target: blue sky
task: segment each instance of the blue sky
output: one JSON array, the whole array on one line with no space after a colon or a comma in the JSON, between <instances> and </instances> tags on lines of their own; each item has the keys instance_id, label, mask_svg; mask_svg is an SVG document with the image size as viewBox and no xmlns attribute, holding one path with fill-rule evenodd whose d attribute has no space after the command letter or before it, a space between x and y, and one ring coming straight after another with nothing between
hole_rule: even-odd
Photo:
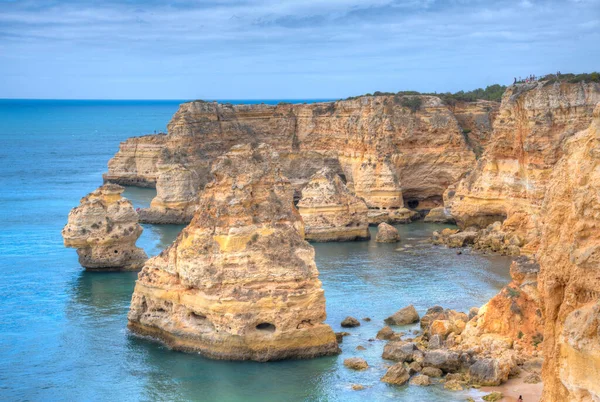
<instances>
[{"instance_id":1,"label":"blue sky","mask_svg":"<svg viewBox=\"0 0 600 402\"><path fill-rule=\"evenodd\" d=\"M600 70L600 0L535 1L401 0L259 0L93 1L89 0L67 1L0 0L0 98L143 99L197 99L337 98L381 90L453 91L481 87L494 83L510 84L514 76L555 72L580 72Z\"/></svg>"}]
</instances>

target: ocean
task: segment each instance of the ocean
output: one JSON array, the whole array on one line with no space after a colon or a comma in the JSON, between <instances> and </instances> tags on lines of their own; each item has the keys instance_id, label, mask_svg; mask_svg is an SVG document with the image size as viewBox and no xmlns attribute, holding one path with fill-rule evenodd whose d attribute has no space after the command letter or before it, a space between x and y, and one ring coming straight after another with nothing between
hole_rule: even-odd
<instances>
[{"instance_id":1,"label":"ocean","mask_svg":"<svg viewBox=\"0 0 600 402\"><path fill-rule=\"evenodd\" d=\"M90 101L0 100L0 275L0 400L11 401L432 401L461 401L479 391L449 392L438 387L389 386L379 381L389 363L381 359L383 341L370 341L384 325L383 319L411 302L421 314L435 304L464 311L483 304L509 281L509 259L466 252L459 256L452 250L432 246L426 242L432 231L445 226L421 223L397 226L403 239L400 244L378 244L373 241L314 244L317 262L327 301L328 323L338 332L344 316L371 317L343 340L341 355L310 360L263 363L215 361L196 355L172 351L150 340L136 337L128 333L126 316L137 273L93 273L84 271L78 263L76 250L64 248L60 233L70 209L78 205L80 199L100 185L109 160L127 137L163 131L182 101ZM144 232L138 243L150 255L156 255L174 240L182 225L144 225ZM155 190L128 188L125 194L137 206L148 206ZM354 356L365 357L371 368L358 373L343 367L343 359ZM364 384L364 391L352 391L351 384ZM230 103L258 103L263 102L234 100ZM288 102L310 102L316 100L284 100ZM355 350L361 344L365 351Z\"/></svg>"}]
</instances>

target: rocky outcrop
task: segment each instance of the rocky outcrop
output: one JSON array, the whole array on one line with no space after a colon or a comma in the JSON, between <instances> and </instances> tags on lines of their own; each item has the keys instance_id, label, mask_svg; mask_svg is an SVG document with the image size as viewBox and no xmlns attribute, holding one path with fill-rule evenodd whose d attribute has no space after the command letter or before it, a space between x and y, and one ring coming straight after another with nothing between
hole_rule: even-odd
<instances>
[{"instance_id":1,"label":"rocky outcrop","mask_svg":"<svg viewBox=\"0 0 600 402\"><path fill-rule=\"evenodd\" d=\"M305 225L305 240L322 242L331 241L345 241L370 239L368 215L368 208L364 200L350 193L346 186L338 175L328 168L324 168L313 176L302 190L302 196L297 206Z\"/></svg>"},{"instance_id":2,"label":"rocky outcrop","mask_svg":"<svg viewBox=\"0 0 600 402\"><path fill-rule=\"evenodd\" d=\"M382 223L378 225L376 238L376 242L383 243L395 243L400 241L400 236L398 230L392 226L386 223Z\"/></svg>"},{"instance_id":3,"label":"rocky outcrop","mask_svg":"<svg viewBox=\"0 0 600 402\"><path fill-rule=\"evenodd\" d=\"M389 317L384 320L386 324L393 325L406 325L418 322L419 320L419 316L414 306L410 305L399 310Z\"/></svg>"},{"instance_id":4,"label":"rocky outcrop","mask_svg":"<svg viewBox=\"0 0 600 402\"><path fill-rule=\"evenodd\" d=\"M325 323L325 300L314 259L314 250L304 239L304 229L301 217L293 205L293 187L282 174L277 155L265 144L255 147L248 145L236 146L215 161L212 170L214 181L208 184L200 197L199 208L192 221L177 238L173 245L146 263L137 280L128 317L129 327L133 332L157 338L174 349L198 352L214 359L255 360L262 361L292 358L308 358L339 353L335 333Z\"/></svg>"},{"instance_id":5,"label":"rocky outcrop","mask_svg":"<svg viewBox=\"0 0 600 402\"><path fill-rule=\"evenodd\" d=\"M542 349L540 344L543 339L543 320L541 308L541 297L537 287L537 281L540 265L526 257L518 257L512 264L510 269L512 281L487 303L479 309L478 314L468 322L462 334L462 343L464 348L481 346L486 344L505 345L510 349L516 349L524 356L532 357L534 352Z\"/></svg>"},{"instance_id":6,"label":"rocky outcrop","mask_svg":"<svg viewBox=\"0 0 600 402\"><path fill-rule=\"evenodd\" d=\"M133 137L121 143L118 152L108 163L108 173L103 175L104 181L128 186L149 187L155 187L159 173L158 167L161 156L169 138L164 134L157 134L138 137Z\"/></svg>"},{"instance_id":7,"label":"rocky outcrop","mask_svg":"<svg viewBox=\"0 0 600 402\"><path fill-rule=\"evenodd\" d=\"M77 249L80 264L88 270L133 270L141 268L148 257L144 251L134 245L142 232L142 228L138 223L138 217L130 201L122 197L123 187L113 184L106 184L81 199L79 206L72 209L68 217L68 222L62 231L65 246Z\"/></svg>"},{"instance_id":8,"label":"rocky outcrop","mask_svg":"<svg viewBox=\"0 0 600 402\"><path fill-rule=\"evenodd\" d=\"M411 209L429 209L442 205L442 195L448 186L457 181L472 168L475 158L454 115L440 99L433 96L397 95L365 97L342 101L310 104L248 105L217 104L198 101L182 104L168 126L168 135L142 137L126 141L111 162L105 179L128 184L157 182L160 191L158 164L170 165L178 163L198 173L200 190L210 179L210 167L214 160L232 146L241 143L266 142L280 153L283 171L299 192L314 174L324 167L329 167L346 179L349 191L364 199L369 207L389 211L402 208L405 204ZM419 108L406 106L408 102L418 101Z\"/></svg>"},{"instance_id":9,"label":"rocky outcrop","mask_svg":"<svg viewBox=\"0 0 600 402\"><path fill-rule=\"evenodd\" d=\"M536 250L540 236L540 210L553 168L563 153L563 145L577 132L588 127L592 119L593 108L600 100L600 83L581 83L575 84L563 83L535 82L535 83L512 85L504 94L500 111L494 122L493 137L476 167L457 187L453 198L451 211L460 227L476 226L483 228L496 221L503 221L503 230L520 236L524 243L524 251L531 254Z\"/></svg>"},{"instance_id":10,"label":"rocky outcrop","mask_svg":"<svg viewBox=\"0 0 600 402\"><path fill-rule=\"evenodd\" d=\"M600 312L600 104L594 112L594 120L590 127L575 134L563 146L564 155L557 164L552 175L541 213L543 217L540 248L537 254L540 265L540 291L543 297L545 325L544 336L544 361L543 376L544 386L543 401L591 401L600 400Z\"/></svg>"},{"instance_id":11,"label":"rocky outcrop","mask_svg":"<svg viewBox=\"0 0 600 402\"><path fill-rule=\"evenodd\" d=\"M425 222L444 223L456 223L449 209L445 207L437 207L430 210L424 219Z\"/></svg>"},{"instance_id":12,"label":"rocky outcrop","mask_svg":"<svg viewBox=\"0 0 600 402\"><path fill-rule=\"evenodd\" d=\"M457 248L470 246L476 249L488 251L504 255L519 256L523 245L523 241L519 235L514 233L504 231L501 222L497 221L485 228L480 230L475 227L470 227L464 230L446 228L439 232L435 231L432 235L432 243L445 245L451 248Z\"/></svg>"},{"instance_id":13,"label":"rocky outcrop","mask_svg":"<svg viewBox=\"0 0 600 402\"><path fill-rule=\"evenodd\" d=\"M165 224L184 224L188 223L192 220L198 204L200 179L197 173L192 169L188 169L183 164L165 165L158 164L157 190L157 194L151 203L150 208L145 208L138 211L140 221L144 223Z\"/></svg>"}]
</instances>

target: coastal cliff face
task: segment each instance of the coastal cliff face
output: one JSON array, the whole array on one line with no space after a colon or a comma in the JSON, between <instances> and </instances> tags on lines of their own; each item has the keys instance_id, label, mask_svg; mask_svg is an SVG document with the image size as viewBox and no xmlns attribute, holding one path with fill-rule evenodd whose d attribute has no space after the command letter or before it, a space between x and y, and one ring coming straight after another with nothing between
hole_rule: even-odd
<instances>
[{"instance_id":1,"label":"coastal cliff face","mask_svg":"<svg viewBox=\"0 0 600 402\"><path fill-rule=\"evenodd\" d=\"M163 149L167 141L166 134L156 134L130 138L120 144L119 151L108 163L108 173L103 175L104 181L124 185L143 187L155 187L158 176L158 165Z\"/></svg>"},{"instance_id":2,"label":"coastal cliff face","mask_svg":"<svg viewBox=\"0 0 600 402\"><path fill-rule=\"evenodd\" d=\"M563 144L577 132L590 126L595 105L600 101L600 83L559 83L537 82L510 86L504 94L499 114L495 119L492 139L472 172L461 181L452 195L451 212L461 227L477 226L483 228L496 221L503 221L503 230L519 235L525 242L524 251L532 254L539 244L540 232L539 214L553 168L562 155Z\"/></svg>"},{"instance_id":3,"label":"coastal cliff face","mask_svg":"<svg viewBox=\"0 0 600 402\"><path fill-rule=\"evenodd\" d=\"M481 100L474 102L458 102L450 108L462 129L468 143L475 153L477 157L480 157L490 141L493 131L493 124L499 112L500 104L496 102Z\"/></svg>"},{"instance_id":4,"label":"coastal cliff face","mask_svg":"<svg viewBox=\"0 0 600 402\"><path fill-rule=\"evenodd\" d=\"M407 96L383 96L361 97L350 100L315 104L243 105L218 104L198 101L182 104L168 126L168 135L141 137L124 142L116 156L110 162L106 180L128 184L157 182L158 192L163 185L157 165L180 164L198 175L196 187L200 189L210 180L210 168L213 161L236 144L265 142L279 152L283 171L295 187L296 196L312 176L325 166L345 177L349 190L365 200L370 208L398 209L406 205L418 209L428 209L442 205L442 196L447 187L461 178L474 164L475 158L453 113L436 96ZM485 120L476 113L472 113L474 121ZM411 103L418 103L417 107L405 106ZM171 194L180 200L186 197Z\"/></svg>"},{"instance_id":5,"label":"coastal cliff face","mask_svg":"<svg viewBox=\"0 0 600 402\"><path fill-rule=\"evenodd\" d=\"M300 214L305 225L305 239L311 241L338 241L365 240L370 238L368 214L368 208L364 200L350 193L339 176L326 167L312 177L302 191L302 197L297 205Z\"/></svg>"},{"instance_id":6,"label":"coastal cliff face","mask_svg":"<svg viewBox=\"0 0 600 402\"><path fill-rule=\"evenodd\" d=\"M80 264L87 269L94 270L130 270L139 269L148 258L144 251L134 245L144 229L138 224L138 217L130 201L122 197L123 187L113 184L106 184L81 199L79 206L71 210L68 217L68 222L62 232L65 247L77 248Z\"/></svg>"},{"instance_id":7,"label":"coastal cliff face","mask_svg":"<svg viewBox=\"0 0 600 402\"><path fill-rule=\"evenodd\" d=\"M308 358L339 353L336 337L331 328L325 324L325 300L314 259L314 250L304 239L304 224L293 204L293 186L283 175L276 155L269 146L263 144L257 147L249 145L236 146L215 161L211 171L214 181L208 184L201 196L198 211L189 226L184 229L173 245L146 263L138 278L132 299L128 327L135 332L156 337L174 349L199 352L210 358L261 361L291 358Z\"/></svg>"},{"instance_id":8,"label":"coastal cliff face","mask_svg":"<svg viewBox=\"0 0 600 402\"><path fill-rule=\"evenodd\" d=\"M589 128L574 135L564 145L564 155L557 164L552 175L542 209L543 220L541 243L537 256L541 267L540 291L544 294L545 313L544 350L545 360L543 373L544 381L543 401L600 401L600 104L595 109L593 122Z\"/></svg>"},{"instance_id":9,"label":"coastal cliff face","mask_svg":"<svg viewBox=\"0 0 600 402\"><path fill-rule=\"evenodd\" d=\"M199 198L199 186L200 182L198 173L194 169L190 169L181 164L159 164L157 180L156 184L157 194L151 203L150 208L141 209L138 213L141 222L148 223L177 224L189 223L192 219L196 210Z\"/></svg>"}]
</instances>

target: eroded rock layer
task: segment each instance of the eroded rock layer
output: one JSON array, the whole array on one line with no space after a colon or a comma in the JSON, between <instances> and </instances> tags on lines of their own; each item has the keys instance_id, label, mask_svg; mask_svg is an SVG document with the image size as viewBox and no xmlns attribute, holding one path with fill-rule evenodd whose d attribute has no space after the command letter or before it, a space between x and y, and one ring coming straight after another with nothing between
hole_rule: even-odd
<instances>
[{"instance_id":1,"label":"eroded rock layer","mask_svg":"<svg viewBox=\"0 0 600 402\"><path fill-rule=\"evenodd\" d=\"M504 221L504 230L518 234L524 240L526 252L533 252L537 247L540 234L539 213L552 170L562 154L565 142L577 132L588 127L592 119L593 108L600 100L600 83L580 83L576 84L538 82L511 86L504 94L500 111L494 122L493 137L476 167L468 177L461 181L452 197L451 213L461 227L478 226L482 228L496 221Z\"/></svg>"},{"instance_id":2,"label":"eroded rock layer","mask_svg":"<svg viewBox=\"0 0 600 402\"><path fill-rule=\"evenodd\" d=\"M142 232L142 228L138 223L138 217L130 201L122 197L123 187L113 184L106 184L81 199L79 206L72 209L68 217L68 222L62 231L65 246L77 249L80 264L87 269L98 270L129 270L141 268L148 257L144 251L134 245Z\"/></svg>"},{"instance_id":3,"label":"eroded rock layer","mask_svg":"<svg viewBox=\"0 0 600 402\"><path fill-rule=\"evenodd\" d=\"M198 174L196 186L201 189L210 179L210 167L214 159L237 143L266 142L279 152L284 173L298 191L323 167L330 167L337 173L345 176L349 190L365 200L370 208L398 209L403 207L406 201L410 208L427 209L442 205L442 194L449 185L459 180L473 165L475 158L455 117L439 98L431 96L373 96L350 100L316 104L242 105L219 104L198 101L182 104L168 126L168 135L140 137L123 142L119 151L111 161L105 179L128 184L157 182L158 192L162 186L158 164L180 164ZM406 107L407 102L419 102L419 108ZM173 194L176 199L186 198Z\"/></svg>"},{"instance_id":4,"label":"eroded rock layer","mask_svg":"<svg viewBox=\"0 0 600 402\"><path fill-rule=\"evenodd\" d=\"M194 219L183 231L172 246L147 262L138 277L128 317L130 330L155 337L175 349L199 352L210 358L261 361L291 358L308 358L339 353L335 333L325 323L325 300L314 259L314 250L304 239L304 227L300 216L293 204L293 186L282 174L278 159L270 147L263 144L255 148L249 145L236 146L228 153L215 161L212 171L215 180L208 184L200 199Z\"/></svg>"},{"instance_id":5,"label":"eroded rock layer","mask_svg":"<svg viewBox=\"0 0 600 402\"><path fill-rule=\"evenodd\" d=\"M370 239L368 215L368 208L364 200L350 193L339 176L329 169L324 168L312 177L302 191L302 197L297 205L305 225L305 239L312 241L341 241Z\"/></svg>"},{"instance_id":6,"label":"eroded rock layer","mask_svg":"<svg viewBox=\"0 0 600 402\"><path fill-rule=\"evenodd\" d=\"M540 290L544 296L545 314L544 349L545 361L543 374L544 384L543 401L563 401L588 402L600 400L600 105L597 106L592 126L576 134L565 143L563 155L553 172L542 210L543 220L541 244L537 255L541 267Z\"/></svg>"}]
</instances>

